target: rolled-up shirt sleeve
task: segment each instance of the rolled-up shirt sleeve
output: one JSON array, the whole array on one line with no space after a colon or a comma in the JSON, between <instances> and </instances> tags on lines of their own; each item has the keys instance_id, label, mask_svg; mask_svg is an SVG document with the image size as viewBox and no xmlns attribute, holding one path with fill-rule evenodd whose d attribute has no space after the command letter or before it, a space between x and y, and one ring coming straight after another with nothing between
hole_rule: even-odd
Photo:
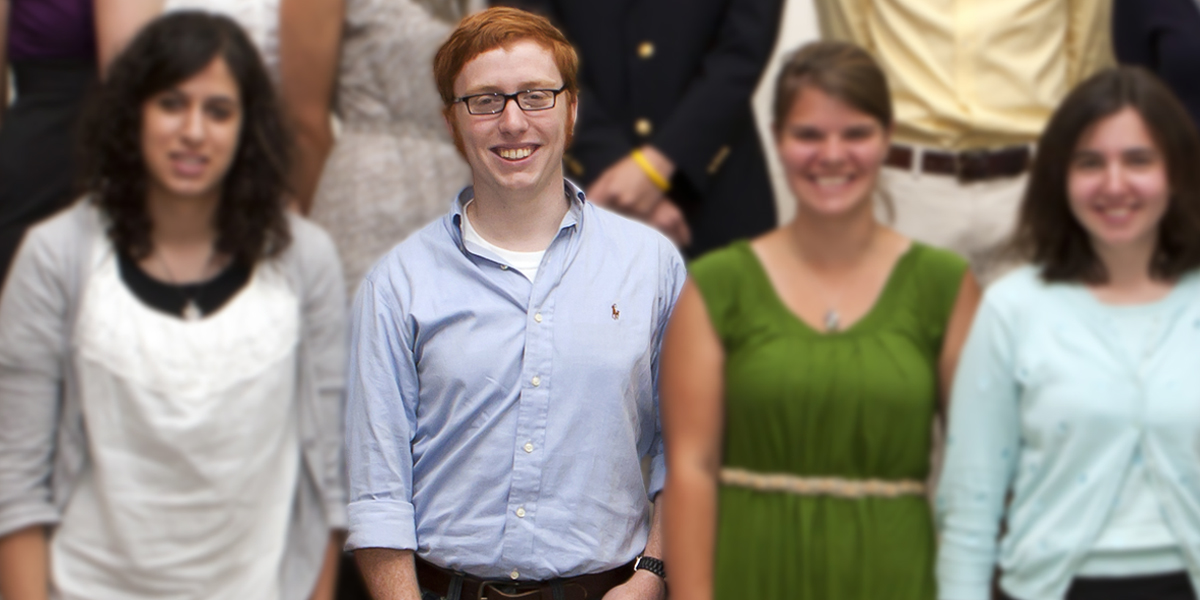
<instances>
[{"instance_id":1,"label":"rolled-up shirt sleeve","mask_svg":"<svg viewBox=\"0 0 1200 600\"><path fill-rule=\"evenodd\" d=\"M938 597L945 600L986 600L991 597L992 578L997 561L999 525L1005 510L1006 493L1014 473L1020 440L1019 387L1015 374L1011 324L996 304L985 300L976 317L963 352L953 387L944 470L937 494L936 507L941 538L937 563Z\"/></svg>"},{"instance_id":2,"label":"rolled-up shirt sleeve","mask_svg":"<svg viewBox=\"0 0 1200 600\"><path fill-rule=\"evenodd\" d=\"M358 292L352 314L347 390L346 441L350 488L348 549L373 548L416 550L416 538L412 492L413 470L412 442L415 430L418 383L411 334L401 302L387 280L368 278Z\"/></svg>"}]
</instances>

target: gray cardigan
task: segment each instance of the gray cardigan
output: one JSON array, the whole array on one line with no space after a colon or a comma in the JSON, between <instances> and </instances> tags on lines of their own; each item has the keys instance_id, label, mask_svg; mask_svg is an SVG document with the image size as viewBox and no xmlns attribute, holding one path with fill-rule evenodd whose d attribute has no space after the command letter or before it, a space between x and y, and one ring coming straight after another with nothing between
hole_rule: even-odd
<instances>
[{"instance_id":1,"label":"gray cardigan","mask_svg":"<svg viewBox=\"0 0 1200 600\"><path fill-rule=\"evenodd\" d=\"M72 356L75 349L72 338L81 291L90 270L94 241L105 234L101 214L90 202L83 201L29 231L16 258L0 300L0 537L34 524L56 525L88 460L88 443ZM321 568L331 530L346 528L342 432L346 320L344 288L339 262L332 242L321 229L297 216L288 217L293 243L277 259L298 296L302 309L296 385L299 433L303 456L281 575L283 600L303 600L309 598Z\"/></svg>"}]
</instances>

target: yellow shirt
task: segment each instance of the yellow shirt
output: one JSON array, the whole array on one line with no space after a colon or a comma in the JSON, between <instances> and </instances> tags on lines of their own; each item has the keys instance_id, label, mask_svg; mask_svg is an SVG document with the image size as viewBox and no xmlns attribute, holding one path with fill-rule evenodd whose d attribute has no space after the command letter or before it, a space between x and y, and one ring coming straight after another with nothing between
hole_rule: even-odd
<instances>
[{"instance_id":1,"label":"yellow shirt","mask_svg":"<svg viewBox=\"0 0 1200 600\"><path fill-rule=\"evenodd\" d=\"M997 147L1034 142L1055 107L1074 85L1099 69L1113 64L1110 37L1111 0L815 0L823 36L854 42L870 50L886 71L893 96L897 123L894 138L896 142L955 150Z\"/></svg>"}]
</instances>

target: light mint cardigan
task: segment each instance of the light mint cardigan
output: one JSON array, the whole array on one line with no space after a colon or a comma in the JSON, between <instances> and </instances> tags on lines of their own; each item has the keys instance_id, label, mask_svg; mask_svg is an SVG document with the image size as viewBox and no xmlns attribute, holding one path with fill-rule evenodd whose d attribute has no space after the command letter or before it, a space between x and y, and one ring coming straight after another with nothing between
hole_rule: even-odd
<instances>
[{"instance_id":1,"label":"light mint cardigan","mask_svg":"<svg viewBox=\"0 0 1200 600\"><path fill-rule=\"evenodd\" d=\"M105 234L99 211L87 201L82 201L28 232L0 297L0 537L35 524L56 525L88 460L88 441L72 359L72 334L81 293L91 266L93 242ZM332 242L321 229L297 216L288 216L293 242L277 259L300 301L302 330L297 355L297 408L302 457L286 551L280 575L284 600L305 600L310 596L322 566L331 531L346 528L346 498L342 442L346 309L340 265Z\"/></svg>"},{"instance_id":2,"label":"light mint cardigan","mask_svg":"<svg viewBox=\"0 0 1200 600\"><path fill-rule=\"evenodd\" d=\"M941 537L937 566L938 596L944 600L990 599L991 577L997 563L1003 571L1001 585L1010 596L1024 600L1062 598L1109 516L1137 449L1169 529L1174 533L1195 589L1200 589L1200 275L1194 272L1181 279L1165 299L1136 308L1149 321L1147 352L1132 360L1115 321L1119 308L1103 305L1083 285L1043 282L1034 267L1022 267L988 288L961 356L953 388L944 469L936 501ZM997 537L1002 517L1007 519L1007 531L998 546ZM1012 497L1006 513L1006 495L1011 488Z\"/></svg>"}]
</instances>

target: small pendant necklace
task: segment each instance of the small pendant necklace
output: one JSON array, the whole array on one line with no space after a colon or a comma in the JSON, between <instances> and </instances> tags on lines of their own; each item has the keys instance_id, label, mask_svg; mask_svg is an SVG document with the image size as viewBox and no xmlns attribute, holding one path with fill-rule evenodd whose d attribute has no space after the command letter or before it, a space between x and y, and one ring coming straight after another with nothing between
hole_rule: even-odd
<instances>
[{"instance_id":1,"label":"small pendant necklace","mask_svg":"<svg viewBox=\"0 0 1200 600\"><path fill-rule=\"evenodd\" d=\"M161 252L156 250L155 255L170 280L172 287L181 297L185 302L181 315L184 320L190 322L198 321L204 316L196 300L196 296L201 292L198 288L194 294L190 295L184 292L180 283L173 273ZM210 247L209 254L203 266L199 280L203 282L213 261L215 250Z\"/></svg>"},{"instance_id":2,"label":"small pendant necklace","mask_svg":"<svg viewBox=\"0 0 1200 600\"><path fill-rule=\"evenodd\" d=\"M837 332L840 327L840 316L836 308L831 307L826 310L824 317L824 326L827 332Z\"/></svg>"}]
</instances>

